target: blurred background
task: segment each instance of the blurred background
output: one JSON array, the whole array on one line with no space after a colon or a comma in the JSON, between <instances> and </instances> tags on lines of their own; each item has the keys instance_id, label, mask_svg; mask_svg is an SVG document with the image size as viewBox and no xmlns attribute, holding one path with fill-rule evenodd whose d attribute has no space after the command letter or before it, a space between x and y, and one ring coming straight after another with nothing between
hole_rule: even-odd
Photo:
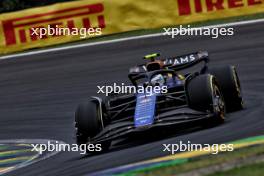
<instances>
[{"instance_id":1,"label":"blurred background","mask_svg":"<svg viewBox=\"0 0 264 176\"><path fill-rule=\"evenodd\" d=\"M75 0L1 0L0 3L0 13L8 12L12 12L14 11L26 9L28 8L41 6L48 5L61 2L73 1Z\"/></svg>"}]
</instances>

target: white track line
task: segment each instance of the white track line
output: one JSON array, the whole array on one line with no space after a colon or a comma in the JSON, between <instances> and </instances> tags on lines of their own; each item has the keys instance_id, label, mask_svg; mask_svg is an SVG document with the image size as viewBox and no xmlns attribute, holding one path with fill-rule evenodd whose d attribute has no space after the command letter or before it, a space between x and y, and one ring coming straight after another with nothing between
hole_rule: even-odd
<instances>
[{"instance_id":1,"label":"white track line","mask_svg":"<svg viewBox=\"0 0 264 176\"><path fill-rule=\"evenodd\" d=\"M9 139L7 140L0 140L0 144L46 144L49 140L52 144L53 143L57 142L57 144L66 144L62 141L58 141L46 139ZM59 153L59 151L55 151L48 153L42 157L39 153L38 157L30 160L13 166L13 168L1 173L1 175L18 169L25 167L32 164L49 158Z\"/></svg>"},{"instance_id":2,"label":"white track line","mask_svg":"<svg viewBox=\"0 0 264 176\"><path fill-rule=\"evenodd\" d=\"M129 37L117 39L106 41L94 42L90 43L76 44L75 45L59 47L47 49L43 49L35 51L29 51L24 53L14 54L4 56L0 57L0 60L15 58L20 57L35 55L40 54L53 52L60 51L68 50L73 49L86 47L100 45L116 43L126 41L133 40L150 38L163 36L163 33L156 33L154 34L150 34L146 35L136 36ZM214 28L225 27L240 26L252 24L260 23L264 22L264 19L259 19L255 20L251 20L238 22L228 23L216 25L204 26L206 28Z\"/></svg>"}]
</instances>

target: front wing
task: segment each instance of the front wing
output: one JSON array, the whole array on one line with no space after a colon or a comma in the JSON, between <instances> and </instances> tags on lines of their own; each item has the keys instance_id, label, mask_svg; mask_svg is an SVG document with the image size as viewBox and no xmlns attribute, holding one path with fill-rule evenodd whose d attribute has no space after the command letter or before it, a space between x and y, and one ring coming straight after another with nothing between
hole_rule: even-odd
<instances>
[{"instance_id":1,"label":"front wing","mask_svg":"<svg viewBox=\"0 0 264 176\"><path fill-rule=\"evenodd\" d=\"M120 122L108 125L97 135L93 138L91 139L91 143L98 143L106 141L110 141L121 138L126 137L127 137L134 134L143 133L151 129L160 128L164 128L173 126L182 126L182 127L188 124L193 124L193 122L196 122L204 120L211 118L215 116L215 114L210 112L206 112L196 111L186 106L182 106L184 107L178 109L163 113L156 116L153 124L140 127L136 127L134 123L134 121L130 121Z\"/></svg>"}]
</instances>

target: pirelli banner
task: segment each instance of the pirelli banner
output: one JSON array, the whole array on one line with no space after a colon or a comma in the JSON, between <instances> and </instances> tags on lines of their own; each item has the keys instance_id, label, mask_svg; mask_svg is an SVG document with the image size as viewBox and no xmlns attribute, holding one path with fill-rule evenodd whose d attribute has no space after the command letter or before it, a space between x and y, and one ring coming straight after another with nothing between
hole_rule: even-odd
<instances>
[{"instance_id":1,"label":"pirelli banner","mask_svg":"<svg viewBox=\"0 0 264 176\"><path fill-rule=\"evenodd\" d=\"M99 35L80 36L80 34L74 35L63 35L59 34L45 35L40 36L36 33L36 29L45 28L68 28L69 30L85 28L88 29L96 29L95 33L104 35L117 33L134 30L156 28L181 24L187 24L200 21L216 19L264 12L264 0L163 0L165 1L157 0L83 0L76 1L37 8L29 9L12 13L0 14L0 54L4 54L28 49L41 47L64 43L74 41L81 40L85 38L95 37Z\"/></svg>"}]
</instances>

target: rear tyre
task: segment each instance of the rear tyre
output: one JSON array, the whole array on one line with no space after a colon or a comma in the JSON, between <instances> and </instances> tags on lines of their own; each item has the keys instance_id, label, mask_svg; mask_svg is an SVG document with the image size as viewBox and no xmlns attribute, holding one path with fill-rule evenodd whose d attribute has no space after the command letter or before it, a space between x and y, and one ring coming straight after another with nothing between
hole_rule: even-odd
<instances>
[{"instance_id":1,"label":"rear tyre","mask_svg":"<svg viewBox=\"0 0 264 176\"><path fill-rule=\"evenodd\" d=\"M78 107L75 114L75 119L76 137L76 141L78 145L84 144L88 144L91 142L91 138L97 135L103 128L103 123L101 117L100 111L97 103L93 101L89 101L89 102L81 104ZM104 151L108 150L111 144L111 140L106 142L99 143L101 144L102 151Z\"/></svg>"},{"instance_id":2,"label":"rear tyre","mask_svg":"<svg viewBox=\"0 0 264 176\"><path fill-rule=\"evenodd\" d=\"M223 94L226 104L226 110L230 112L238 110L243 109L243 101L241 88L239 78L235 67L233 66L226 65L224 66L223 66L208 68L208 72L216 77L218 83Z\"/></svg>"},{"instance_id":3,"label":"rear tyre","mask_svg":"<svg viewBox=\"0 0 264 176\"><path fill-rule=\"evenodd\" d=\"M225 119L225 103L221 92L214 76L207 74L205 75L200 75L190 80L187 85L187 91L188 103L189 107L195 110L200 111L211 112L215 114L213 118L209 119L209 124L210 126L223 123Z\"/></svg>"}]
</instances>

